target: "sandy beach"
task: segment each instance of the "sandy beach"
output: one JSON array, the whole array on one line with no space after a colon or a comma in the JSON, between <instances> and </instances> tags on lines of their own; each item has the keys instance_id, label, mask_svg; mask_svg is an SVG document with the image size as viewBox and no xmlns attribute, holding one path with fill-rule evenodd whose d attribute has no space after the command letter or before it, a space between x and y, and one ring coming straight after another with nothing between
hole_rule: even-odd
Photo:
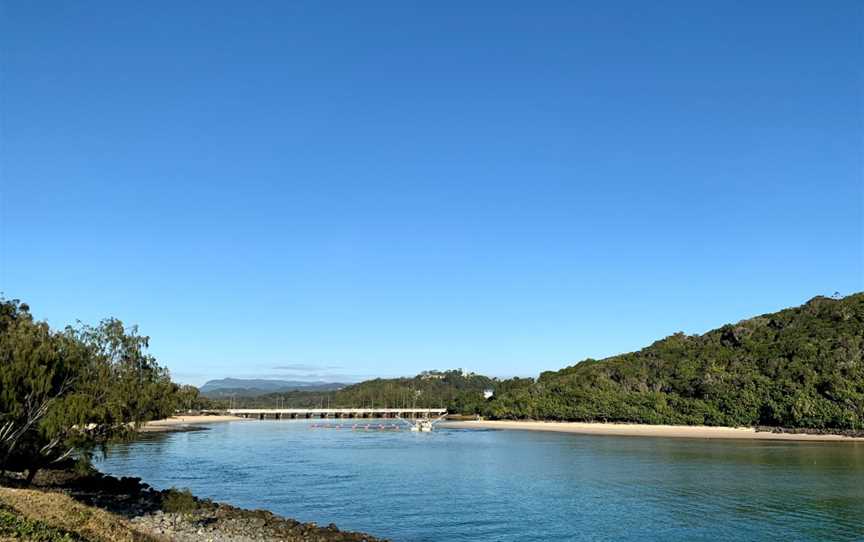
<instances>
[{"instance_id":1,"label":"sandy beach","mask_svg":"<svg viewBox=\"0 0 864 542\"><path fill-rule=\"evenodd\" d=\"M790 441L831 441L864 442L864 437L850 437L838 435L776 433L759 431L752 428L656 425L599 423L527 421L463 421L441 422L441 427L453 428L515 430L548 431L592 435L684 438L715 439L785 440Z\"/></svg>"},{"instance_id":2,"label":"sandy beach","mask_svg":"<svg viewBox=\"0 0 864 542\"><path fill-rule=\"evenodd\" d=\"M181 431L193 429L197 426L206 424L235 421L242 421L245 419L240 417L227 415L188 415L184 416L176 416L165 419L146 422L139 430L142 432L164 432Z\"/></svg>"}]
</instances>

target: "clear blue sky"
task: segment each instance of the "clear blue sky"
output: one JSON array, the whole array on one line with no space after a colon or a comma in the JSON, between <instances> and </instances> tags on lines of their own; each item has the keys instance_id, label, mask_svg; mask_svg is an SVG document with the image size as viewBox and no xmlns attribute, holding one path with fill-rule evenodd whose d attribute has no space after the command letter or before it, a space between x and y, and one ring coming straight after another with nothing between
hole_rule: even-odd
<instances>
[{"instance_id":1,"label":"clear blue sky","mask_svg":"<svg viewBox=\"0 0 864 542\"><path fill-rule=\"evenodd\" d=\"M682 2L282 2L50 2L1 0L0 291L30 303L35 314L56 326L114 315L151 336L151 350L181 382L201 383L211 377L359 378L458 367L494 375L532 375L583 359L633 350L678 330L691 333L802 302L815 295L862 291L862 192L864 5L860 1Z\"/></svg>"}]
</instances>

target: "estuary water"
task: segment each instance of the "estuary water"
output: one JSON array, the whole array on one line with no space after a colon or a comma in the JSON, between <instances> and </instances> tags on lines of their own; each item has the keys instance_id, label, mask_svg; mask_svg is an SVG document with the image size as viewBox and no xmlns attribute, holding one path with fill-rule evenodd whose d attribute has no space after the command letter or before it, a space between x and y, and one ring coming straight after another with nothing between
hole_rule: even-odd
<instances>
[{"instance_id":1,"label":"estuary water","mask_svg":"<svg viewBox=\"0 0 864 542\"><path fill-rule=\"evenodd\" d=\"M353 431L349 429L319 429L307 420L274 421L215 423L206 431L150 435L144 440L114 447L96 467L113 475L137 476L157 488L184 487L201 496L247 508L262 508L287 517L369 533L397 541L704 540L864 540L864 443L811 443L590 436L524 431L437 429L432 433Z\"/></svg>"}]
</instances>

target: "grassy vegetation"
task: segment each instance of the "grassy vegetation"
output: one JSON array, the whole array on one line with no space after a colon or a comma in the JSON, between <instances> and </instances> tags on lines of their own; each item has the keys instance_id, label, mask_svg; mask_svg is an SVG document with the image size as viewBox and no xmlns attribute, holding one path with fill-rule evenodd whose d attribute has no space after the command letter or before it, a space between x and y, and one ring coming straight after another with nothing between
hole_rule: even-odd
<instances>
[{"instance_id":1,"label":"grassy vegetation","mask_svg":"<svg viewBox=\"0 0 864 542\"><path fill-rule=\"evenodd\" d=\"M137 531L123 518L102 510L84 505L61 493L0 487L0 540L29 540L51 542L68 542L77 541L100 542L155 542L159 540Z\"/></svg>"},{"instance_id":2,"label":"grassy vegetation","mask_svg":"<svg viewBox=\"0 0 864 542\"><path fill-rule=\"evenodd\" d=\"M87 540L74 533L52 527L41 521L28 519L15 510L0 504L0 540L27 540L37 542L75 542Z\"/></svg>"}]
</instances>

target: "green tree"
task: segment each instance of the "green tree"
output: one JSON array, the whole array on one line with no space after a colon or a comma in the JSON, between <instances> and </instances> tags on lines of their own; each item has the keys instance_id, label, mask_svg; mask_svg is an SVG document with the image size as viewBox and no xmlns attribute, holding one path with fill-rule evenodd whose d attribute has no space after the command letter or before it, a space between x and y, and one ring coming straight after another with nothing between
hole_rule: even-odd
<instances>
[{"instance_id":1,"label":"green tree","mask_svg":"<svg viewBox=\"0 0 864 542\"><path fill-rule=\"evenodd\" d=\"M59 331L53 330L45 323L34 320L27 306L19 302L0 299L0 468L27 470L31 480L39 468L71 457L88 460L96 448L113 439L128 437L142 422L171 415L176 403L177 386L171 382L168 374L147 351L148 338L138 334L135 328L125 328L120 320L108 319L95 326L79 325Z\"/></svg>"}]
</instances>

